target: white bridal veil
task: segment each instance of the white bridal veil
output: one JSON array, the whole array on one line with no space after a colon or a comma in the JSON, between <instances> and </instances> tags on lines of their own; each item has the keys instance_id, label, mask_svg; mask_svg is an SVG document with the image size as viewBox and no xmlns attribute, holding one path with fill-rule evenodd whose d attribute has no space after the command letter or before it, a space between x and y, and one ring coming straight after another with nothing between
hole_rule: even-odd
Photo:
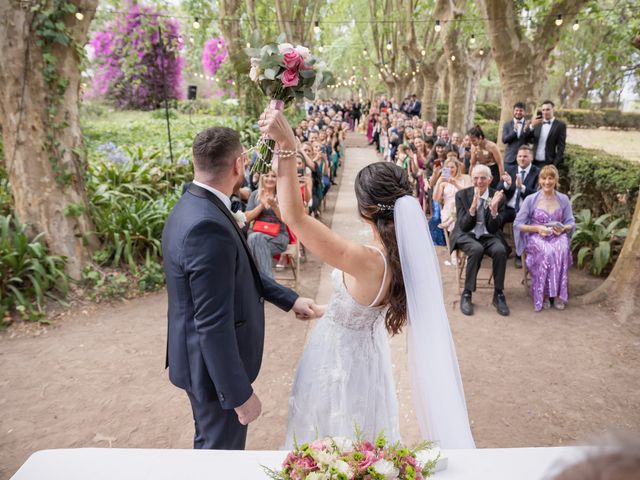
<instances>
[{"instance_id":1,"label":"white bridal veil","mask_svg":"<svg viewBox=\"0 0 640 480\"><path fill-rule=\"evenodd\" d=\"M470 428L461 378L457 358L443 298L443 292L438 261L425 216L417 200L409 195L395 201L394 220L407 301L408 325L407 337L410 372L414 405L421 432L424 439L437 442L442 449L476 448Z\"/></svg>"}]
</instances>

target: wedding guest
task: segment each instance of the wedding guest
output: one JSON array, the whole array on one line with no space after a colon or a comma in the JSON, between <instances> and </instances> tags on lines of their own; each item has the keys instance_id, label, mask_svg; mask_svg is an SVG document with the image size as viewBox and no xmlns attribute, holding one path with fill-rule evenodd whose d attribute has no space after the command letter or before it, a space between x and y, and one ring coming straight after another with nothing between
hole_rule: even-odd
<instances>
[{"instance_id":1,"label":"wedding guest","mask_svg":"<svg viewBox=\"0 0 640 480\"><path fill-rule=\"evenodd\" d=\"M464 163L465 173L470 174L470 168L471 150L472 146L470 138L468 134L463 137L462 143L462 147L464 151L460 156L460 160Z\"/></svg>"},{"instance_id":2,"label":"wedding guest","mask_svg":"<svg viewBox=\"0 0 640 480\"><path fill-rule=\"evenodd\" d=\"M519 149L517 155L517 165L507 165L506 172L502 178L502 184L498 186L505 191L506 199L506 205L504 223L510 223L514 221L524 199L537 191L539 170L536 166L532 165L532 160L533 156L531 148L527 145L522 145ZM521 258L516 253L515 260L515 268L522 268Z\"/></svg>"},{"instance_id":3,"label":"wedding guest","mask_svg":"<svg viewBox=\"0 0 640 480\"><path fill-rule=\"evenodd\" d=\"M265 276L273 279L272 264L272 256L285 251L289 242L289 235L281 215L276 195L276 174L273 170L261 175L259 188L251 194L247 203L246 219L248 223L254 222L247 240L258 270Z\"/></svg>"},{"instance_id":4,"label":"wedding guest","mask_svg":"<svg viewBox=\"0 0 640 480\"><path fill-rule=\"evenodd\" d=\"M540 168L546 165L554 165L558 167L564 162L564 153L566 142L566 124L558 119L554 118L554 103L549 100L545 100L541 107L542 117L532 120L528 136L528 141L533 141L534 147L534 164Z\"/></svg>"},{"instance_id":5,"label":"wedding guest","mask_svg":"<svg viewBox=\"0 0 640 480\"><path fill-rule=\"evenodd\" d=\"M480 126L477 125L472 128L468 132L472 146L471 150L470 167L469 173L471 174L475 165L479 164L487 166L490 170L492 178L490 188L495 189L500 181L504 172L504 168L502 158L496 144L486 139L484 134Z\"/></svg>"},{"instance_id":6,"label":"wedding guest","mask_svg":"<svg viewBox=\"0 0 640 480\"><path fill-rule=\"evenodd\" d=\"M528 142L529 130L530 124L524 120L524 114L526 108L524 102L516 102L513 107L513 119L507 122L503 125L502 136L502 140L506 147L504 157L505 166L516 165L516 156L520 147Z\"/></svg>"},{"instance_id":7,"label":"wedding guest","mask_svg":"<svg viewBox=\"0 0 640 480\"><path fill-rule=\"evenodd\" d=\"M444 165L443 172L434 189L434 201L442 202L441 217L441 228L446 229L450 232L454 230L456 216L455 203L455 197L457 192L472 185L471 177L463 173L463 166L452 150L448 155Z\"/></svg>"},{"instance_id":8,"label":"wedding guest","mask_svg":"<svg viewBox=\"0 0 640 480\"><path fill-rule=\"evenodd\" d=\"M461 297L460 308L464 315L473 315L472 293L476 287L476 279L484 254L489 255L492 259L492 267L494 286L493 304L499 314L505 316L509 315L509 309L503 292L506 266L508 254L508 248L502 236L502 230L504 211L504 195L502 191L497 191L490 187L491 179L491 172L486 165L478 164L472 171L473 187L462 189L456 195L456 223L450 239L450 250L460 249L467 255L466 274L463 293Z\"/></svg>"},{"instance_id":9,"label":"wedding guest","mask_svg":"<svg viewBox=\"0 0 640 480\"><path fill-rule=\"evenodd\" d=\"M421 206L425 207L425 180L424 178L426 173L427 159L426 143L419 137L414 140L414 148L412 162L413 160L413 167L412 172L414 172L417 183L417 188L418 198Z\"/></svg>"},{"instance_id":10,"label":"wedding guest","mask_svg":"<svg viewBox=\"0 0 640 480\"><path fill-rule=\"evenodd\" d=\"M514 223L514 236L517 255L527 252L526 265L531 275L531 288L535 312L550 308L553 300L553 306L560 310L564 309L568 300L568 271L572 261L570 246L570 237L575 229L575 222L569 198L556 190L559 180L559 173L555 166L547 165L539 172L539 182L541 190L527 197L524 201Z\"/></svg>"}]
</instances>

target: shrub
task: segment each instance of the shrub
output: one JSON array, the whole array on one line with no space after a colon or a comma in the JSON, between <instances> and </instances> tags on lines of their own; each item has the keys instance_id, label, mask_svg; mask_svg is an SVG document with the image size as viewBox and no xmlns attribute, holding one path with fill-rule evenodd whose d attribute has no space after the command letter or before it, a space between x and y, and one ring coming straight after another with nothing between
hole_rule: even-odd
<instances>
[{"instance_id":1,"label":"shrub","mask_svg":"<svg viewBox=\"0 0 640 480\"><path fill-rule=\"evenodd\" d=\"M608 270L614 265L622 247L624 239L627 235L627 228L618 228L624 222L622 218L613 219L612 214L604 214L596 218L592 214L590 210L584 209L575 214L576 228L571 240L572 251L577 255L577 264L579 268L587 268L595 275L599 275Z\"/></svg>"},{"instance_id":2,"label":"shrub","mask_svg":"<svg viewBox=\"0 0 640 480\"><path fill-rule=\"evenodd\" d=\"M570 125L580 128L594 128L605 127L623 129L640 129L640 113L628 113L613 109L594 110L586 109L559 109L556 114Z\"/></svg>"},{"instance_id":3,"label":"shrub","mask_svg":"<svg viewBox=\"0 0 640 480\"><path fill-rule=\"evenodd\" d=\"M13 201L10 191L10 187L7 172L0 165L0 215L7 215L11 214Z\"/></svg>"},{"instance_id":4,"label":"shrub","mask_svg":"<svg viewBox=\"0 0 640 480\"><path fill-rule=\"evenodd\" d=\"M576 200L576 210L587 208L596 216L609 213L616 217L622 217L625 223L629 223L632 217L640 184L640 164L616 155L612 155L600 150L584 148L576 145L568 144L565 153L565 164L563 170L563 182L567 181L568 189L572 195L581 194Z\"/></svg>"},{"instance_id":5,"label":"shrub","mask_svg":"<svg viewBox=\"0 0 640 480\"><path fill-rule=\"evenodd\" d=\"M26 227L10 216L0 216L0 320L13 310L17 311L24 319L35 320L43 317L45 297L60 299L66 295L68 287L68 280L64 270L66 262L64 257L48 255L47 248L42 240L42 233L30 241L26 231Z\"/></svg>"},{"instance_id":6,"label":"shrub","mask_svg":"<svg viewBox=\"0 0 640 480\"><path fill-rule=\"evenodd\" d=\"M499 105L491 103L476 103L476 114L473 122L480 124L488 121L499 122L501 109ZM439 103L437 106L437 113L436 124L446 126L448 121L448 103ZM467 132L460 132L464 134Z\"/></svg>"}]
</instances>

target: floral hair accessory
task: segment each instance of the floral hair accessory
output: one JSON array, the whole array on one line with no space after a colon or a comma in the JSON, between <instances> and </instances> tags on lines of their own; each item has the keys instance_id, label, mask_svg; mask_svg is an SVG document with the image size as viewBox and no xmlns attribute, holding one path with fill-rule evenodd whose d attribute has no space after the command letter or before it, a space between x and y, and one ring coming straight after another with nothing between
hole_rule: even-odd
<instances>
[{"instance_id":1,"label":"floral hair accessory","mask_svg":"<svg viewBox=\"0 0 640 480\"><path fill-rule=\"evenodd\" d=\"M394 204L384 204L378 203L377 205L380 210L383 211L392 211L394 208Z\"/></svg>"}]
</instances>

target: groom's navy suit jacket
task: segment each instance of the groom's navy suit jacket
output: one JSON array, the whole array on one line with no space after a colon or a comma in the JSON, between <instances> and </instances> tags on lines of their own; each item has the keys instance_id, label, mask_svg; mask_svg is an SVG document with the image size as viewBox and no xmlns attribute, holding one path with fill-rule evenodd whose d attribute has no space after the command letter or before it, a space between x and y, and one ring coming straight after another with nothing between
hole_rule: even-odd
<instances>
[{"instance_id":1,"label":"groom's navy suit jacket","mask_svg":"<svg viewBox=\"0 0 640 480\"><path fill-rule=\"evenodd\" d=\"M196 185L191 185L172 210L164 227L162 242L168 297L168 318L167 363L170 381L203 401L218 401L223 409L231 409L243 404L253 393L251 384L257 376L261 365L264 337L264 303L266 299L287 312L298 298L296 293L259 274L245 240L232 215L219 198L211 192Z\"/></svg>"}]
</instances>

